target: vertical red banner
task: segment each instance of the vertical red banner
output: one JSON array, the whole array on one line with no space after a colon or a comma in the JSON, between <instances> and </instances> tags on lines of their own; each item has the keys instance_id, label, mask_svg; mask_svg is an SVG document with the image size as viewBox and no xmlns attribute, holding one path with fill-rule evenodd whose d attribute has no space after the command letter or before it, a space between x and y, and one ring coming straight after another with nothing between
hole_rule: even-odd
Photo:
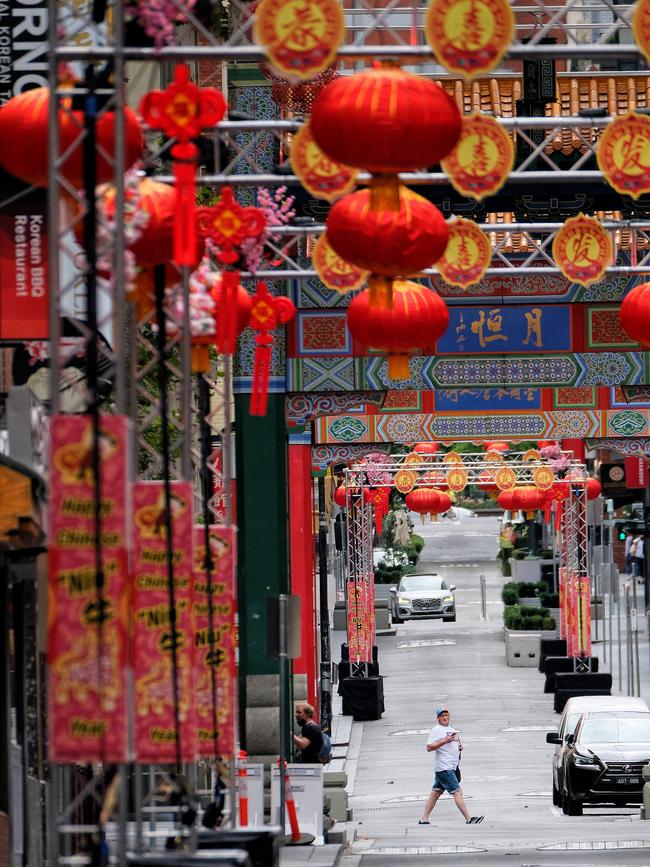
<instances>
[{"instance_id":1,"label":"vertical red banner","mask_svg":"<svg viewBox=\"0 0 650 867\"><path fill-rule=\"evenodd\" d=\"M351 662L369 662L372 658L372 647L371 634L368 613L368 602L369 594L367 581L349 581L348 586L348 597L347 616L348 636L349 658Z\"/></svg>"},{"instance_id":2,"label":"vertical red banner","mask_svg":"<svg viewBox=\"0 0 650 867\"><path fill-rule=\"evenodd\" d=\"M578 599L579 623L578 637L579 651L580 655L587 657L591 657L591 592L590 579L587 577L583 577L578 586Z\"/></svg>"},{"instance_id":3,"label":"vertical red banner","mask_svg":"<svg viewBox=\"0 0 650 867\"><path fill-rule=\"evenodd\" d=\"M235 589L236 543L235 531L232 526L209 526L209 546L211 558L212 613L213 641L210 634L208 584L205 557L205 527L194 526L194 561L193 568L194 598L193 603L194 659L193 700L196 713L199 755L208 757L221 756L225 758L233 757L235 750L236 660L236 629L235 625L236 599ZM215 698L216 732L213 723L213 698ZM212 670L215 675L216 698L213 694Z\"/></svg>"},{"instance_id":4,"label":"vertical red banner","mask_svg":"<svg viewBox=\"0 0 650 867\"><path fill-rule=\"evenodd\" d=\"M133 662L135 701L135 754L137 762L148 763L174 762L176 758L176 744L179 737L181 761L192 761L197 753L195 716L192 695L193 636L192 623L193 582L192 577L192 485L187 482L173 481L171 487L172 555L178 682L178 709L180 736L176 728L173 676L173 642L169 587L165 495L164 482L138 482L132 488L133 514L132 557L133 579Z\"/></svg>"},{"instance_id":5,"label":"vertical red banner","mask_svg":"<svg viewBox=\"0 0 650 867\"><path fill-rule=\"evenodd\" d=\"M369 577L368 588L368 603L367 607L369 620L370 637L371 651L376 642L375 600L375 590L374 575L372 572Z\"/></svg>"},{"instance_id":6,"label":"vertical red banner","mask_svg":"<svg viewBox=\"0 0 650 867\"><path fill-rule=\"evenodd\" d=\"M97 578L95 509L96 491L93 469L93 425L90 416L54 416L51 422L50 535L48 609L48 691L50 734L49 755L52 762L127 761L127 739L125 678L128 596L126 532L128 421L123 417L100 417L101 498L100 559L104 585L99 591Z\"/></svg>"}]
</instances>

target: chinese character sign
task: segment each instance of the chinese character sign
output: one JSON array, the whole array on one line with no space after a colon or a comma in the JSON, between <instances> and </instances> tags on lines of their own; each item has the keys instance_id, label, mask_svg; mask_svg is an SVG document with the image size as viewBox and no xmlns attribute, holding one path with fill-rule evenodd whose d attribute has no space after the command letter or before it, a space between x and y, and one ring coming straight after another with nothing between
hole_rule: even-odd
<instances>
[{"instance_id":1,"label":"chinese character sign","mask_svg":"<svg viewBox=\"0 0 650 867\"><path fill-rule=\"evenodd\" d=\"M209 757L219 755L225 758L233 756L235 743L236 664L235 589L236 542L234 528L223 526L209 526L209 539L212 610L212 635L210 631L209 598L205 551L205 527L194 526L193 581L194 587L193 610L194 660L193 698L196 714L199 755Z\"/></svg>"},{"instance_id":2,"label":"chinese character sign","mask_svg":"<svg viewBox=\"0 0 650 867\"><path fill-rule=\"evenodd\" d=\"M48 632L50 759L55 762L126 761L126 697L125 692L127 583L126 532L126 466L128 421L123 417L100 417L99 450L101 465L100 533L102 581L98 581L96 556L96 491L93 467L93 423L89 416L54 416L51 425L50 545L49 559Z\"/></svg>"},{"instance_id":3,"label":"chinese character sign","mask_svg":"<svg viewBox=\"0 0 650 867\"><path fill-rule=\"evenodd\" d=\"M609 234L601 225L598 219L581 214L565 221L564 226L556 233L552 246L552 253L557 266L567 279L580 285L587 286L602 279L612 259L612 244Z\"/></svg>"},{"instance_id":4,"label":"chinese character sign","mask_svg":"<svg viewBox=\"0 0 650 867\"><path fill-rule=\"evenodd\" d=\"M370 598L370 592L368 582L364 581L350 581L347 588L348 592L347 617L349 657L351 662L370 662L372 658L372 627L369 616ZM374 609L372 615L374 619Z\"/></svg>"},{"instance_id":5,"label":"chinese character sign","mask_svg":"<svg viewBox=\"0 0 650 867\"><path fill-rule=\"evenodd\" d=\"M554 351L571 351L571 305L520 306L510 305L503 307L453 307L449 308L450 324L444 335L438 341L436 350L440 353L492 353L503 354Z\"/></svg>"},{"instance_id":6,"label":"chinese character sign","mask_svg":"<svg viewBox=\"0 0 650 867\"><path fill-rule=\"evenodd\" d=\"M441 163L443 170L447 173L452 184L459 193L481 200L487 196L495 194L504 184L512 168L514 157L514 150L512 139L495 119L484 115L475 114L464 118L460 138L453 150Z\"/></svg>"},{"instance_id":7,"label":"chinese character sign","mask_svg":"<svg viewBox=\"0 0 650 867\"><path fill-rule=\"evenodd\" d=\"M650 192L650 118L633 112L625 116L616 118L605 128L599 141L597 153L597 162L607 181L617 192L629 195L636 199L641 195Z\"/></svg>"},{"instance_id":8,"label":"chinese character sign","mask_svg":"<svg viewBox=\"0 0 650 867\"><path fill-rule=\"evenodd\" d=\"M167 519L164 486L163 482L138 482L132 488L133 512L132 545L133 580L133 662L135 701L135 734L136 762L173 762L176 758L177 731L173 681L173 649L175 645L178 676L178 720L180 732L180 752L182 761L192 761L196 755L196 734L191 685L193 653L192 610L192 488L190 483L174 481L171 485L170 507L172 532L172 581L174 593L175 629L172 620L170 604L167 543Z\"/></svg>"}]
</instances>

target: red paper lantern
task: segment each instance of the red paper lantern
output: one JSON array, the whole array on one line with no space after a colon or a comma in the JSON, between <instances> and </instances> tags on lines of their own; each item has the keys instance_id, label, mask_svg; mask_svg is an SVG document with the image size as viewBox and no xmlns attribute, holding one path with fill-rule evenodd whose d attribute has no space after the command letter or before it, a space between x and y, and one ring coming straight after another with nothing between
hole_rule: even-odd
<instances>
[{"instance_id":1,"label":"red paper lantern","mask_svg":"<svg viewBox=\"0 0 650 867\"><path fill-rule=\"evenodd\" d=\"M449 510L453 504L450 496L446 493L440 491L439 496L438 510L440 514L442 514Z\"/></svg>"},{"instance_id":2,"label":"red paper lantern","mask_svg":"<svg viewBox=\"0 0 650 867\"><path fill-rule=\"evenodd\" d=\"M497 502L500 507L506 511L515 511L519 508L516 503L515 488L500 492L497 499Z\"/></svg>"},{"instance_id":3,"label":"red paper lantern","mask_svg":"<svg viewBox=\"0 0 650 867\"><path fill-rule=\"evenodd\" d=\"M601 495L602 491L602 486L599 480L593 477L588 477L586 484L587 495L587 499L591 501L597 498Z\"/></svg>"},{"instance_id":4,"label":"red paper lantern","mask_svg":"<svg viewBox=\"0 0 650 867\"><path fill-rule=\"evenodd\" d=\"M631 339L636 341L644 348L650 348L650 283L646 283L632 289L626 296L621 304L619 311L620 322L625 332Z\"/></svg>"},{"instance_id":5,"label":"red paper lantern","mask_svg":"<svg viewBox=\"0 0 650 867\"><path fill-rule=\"evenodd\" d=\"M335 503L341 508L346 508L347 502L346 485L339 485L335 490L333 497Z\"/></svg>"},{"instance_id":6,"label":"red paper lantern","mask_svg":"<svg viewBox=\"0 0 650 867\"><path fill-rule=\"evenodd\" d=\"M439 450L439 444L435 442L419 442L421 443L416 443L413 449L414 453L422 455L436 455Z\"/></svg>"},{"instance_id":7,"label":"red paper lantern","mask_svg":"<svg viewBox=\"0 0 650 867\"><path fill-rule=\"evenodd\" d=\"M557 445L556 441L552 440L540 440L537 444L538 449L540 449L548 447Z\"/></svg>"},{"instance_id":8,"label":"red paper lantern","mask_svg":"<svg viewBox=\"0 0 650 867\"><path fill-rule=\"evenodd\" d=\"M23 92L7 101L0 110L0 165L17 178L35 186L48 187L48 139L50 90L44 86ZM75 187L81 187L83 182L83 148L81 140L84 127L84 116L82 111L67 111L71 101L66 100L59 112L59 153L63 154L76 144L60 169L61 174ZM105 112L97 117L96 128L97 143L96 156L97 183L106 182L114 176L114 166L101 153L114 156L115 117L113 112ZM142 133L135 113L130 108L124 107L125 136L125 168L130 167L140 155L143 145Z\"/></svg>"},{"instance_id":9,"label":"red paper lantern","mask_svg":"<svg viewBox=\"0 0 650 867\"><path fill-rule=\"evenodd\" d=\"M461 133L461 115L455 103L435 82L392 67L382 67L339 78L323 89L314 102L310 123L316 143L330 157L346 165L365 169L372 173L389 174L433 166L452 150Z\"/></svg>"},{"instance_id":10,"label":"red paper lantern","mask_svg":"<svg viewBox=\"0 0 650 867\"><path fill-rule=\"evenodd\" d=\"M238 336L246 327L249 323L251 317L252 305L252 298L244 287L238 283L236 290L235 298L236 314L236 332ZM217 304L217 320L223 301L223 278L215 282L210 294Z\"/></svg>"},{"instance_id":11,"label":"red paper lantern","mask_svg":"<svg viewBox=\"0 0 650 867\"><path fill-rule=\"evenodd\" d=\"M447 491L448 488L446 476L444 472L437 470L433 470L425 473L421 478L422 483L427 486L433 486L440 491Z\"/></svg>"},{"instance_id":12,"label":"red paper lantern","mask_svg":"<svg viewBox=\"0 0 650 867\"><path fill-rule=\"evenodd\" d=\"M420 487L415 489L406 495L405 501L408 508L412 511L422 514L436 514L440 496L438 492L431 488Z\"/></svg>"},{"instance_id":13,"label":"red paper lantern","mask_svg":"<svg viewBox=\"0 0 650 867\"><path fill-rule=\"evenodd\" d=\"M333 205L326 222L328 243L342 259L364 270L387 276L407 275L420 271L436 262L443 254L448 242L448 228L443 216L433 204L404 187L400 187L395 207L391 207L392 201L385 201L379 210L374 205L372 191L366 189L345 196Z\"/></svg>"},{"instance_id":14,"label":"red paper lantern","mask_svg":"<svg viewBox=\"0 0 650 867\"><path fill-rule=\"evenodd\" d=\"M443 334L449 322L449 314L445 303L435 292L417 283L409 281L396 281L393 285L393 298L391 307L371 305L371 290L365 290L357 295L348 306L347 323L353 338L362 345L384 350L388 355L388 376L394 379L404 379L409 376L408 355L429 346Z\"/></svg>"},{"instance_id":15,"label":"red paper lantern","mask_svg":"<svg viewBox=\"0 0 650 867\"><path fill-rule=\"evenodd\" d=\"M540 489L533 486L525 486L513 489L515 507L525 512L532 512L544 508L546 501L546 493Z\"/></svg>"},{"instance_id":16,"label":"red paper lantern","mask_svg":"<svg viewBox=\"0 0 650 867\"><path fill-rule=\"evenodd\" d=\"M508 452L510 448L509 443L501 441L490 441L484 443L484 447L485 451L495 451L503 453Z\"/></svg>"}]
</instances>

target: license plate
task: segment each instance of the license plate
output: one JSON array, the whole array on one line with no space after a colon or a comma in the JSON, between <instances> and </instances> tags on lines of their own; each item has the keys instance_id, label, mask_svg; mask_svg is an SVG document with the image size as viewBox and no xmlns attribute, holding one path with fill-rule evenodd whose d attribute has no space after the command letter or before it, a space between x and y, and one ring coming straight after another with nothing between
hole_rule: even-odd
<instances>
[{"instance_id":1,"label":"license plate","mask_svg":"<svg viewBox=\"0 0 650 867\"><path fill-rule=\"evenodd\" d=\"M616 779L616 783L620 785L638 785L641 781L639 777L622 777Z\"/></svg>"}]
</instances>

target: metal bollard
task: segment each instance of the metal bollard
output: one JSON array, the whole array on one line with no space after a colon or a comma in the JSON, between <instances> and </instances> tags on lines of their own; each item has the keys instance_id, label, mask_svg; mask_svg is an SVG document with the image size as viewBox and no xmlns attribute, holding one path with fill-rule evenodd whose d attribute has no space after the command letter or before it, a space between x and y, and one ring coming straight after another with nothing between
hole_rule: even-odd
<instances>
[{"instance_id":1,"label":"metal bollard","mask_svg":"<svg viewBox=\"0 0 650 867\"><path fill-rule=\"evenodd\" d=\"M481 574L479 577L480 582L481 602L481 621L487 621L487 584L485 575Z\"/></svg>"}]
</instances>

